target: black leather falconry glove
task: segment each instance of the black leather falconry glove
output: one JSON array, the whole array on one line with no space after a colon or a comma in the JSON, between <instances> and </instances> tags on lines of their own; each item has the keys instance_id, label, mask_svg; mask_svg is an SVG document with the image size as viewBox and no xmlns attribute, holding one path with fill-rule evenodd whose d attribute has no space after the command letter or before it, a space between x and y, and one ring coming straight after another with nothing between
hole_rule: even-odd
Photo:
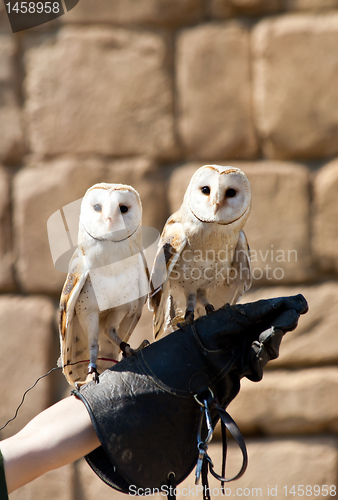
<instances>
[{"instance_id":1,"label":"black leather falconry glove","mask_svg":"<svg viewBox=\"0 0 338 500\"><path fill-rule=\"evenodd\" d=\"M136 487L140 493L180 483L197 464L197 468L202 474L202 483L207 486L207 467L214 476L223 481L229 481L239 477L244 473L247 462L247 454L244 441L237 426L226 411L228 405L239 392L241 377L247 377L255 381L262 379L262 369L268 361L278 356L280 343L284 334L296 327L300 315L307 311L307 303L302 295L298 295L230 306L226 306L192 323L128 357L101 375L98 384L90 382L74 393L86 406L102 446L85 457L93 469L107 484L126 493L133 493L130 488ZM212 436L212 429L219 419L235 438L243 453L243 463L240 471L235 478L227 479L217 475L207 454L208 435ZM174 495L169 492L168 498L173 499Z\"/></svg>"}]
</instances>

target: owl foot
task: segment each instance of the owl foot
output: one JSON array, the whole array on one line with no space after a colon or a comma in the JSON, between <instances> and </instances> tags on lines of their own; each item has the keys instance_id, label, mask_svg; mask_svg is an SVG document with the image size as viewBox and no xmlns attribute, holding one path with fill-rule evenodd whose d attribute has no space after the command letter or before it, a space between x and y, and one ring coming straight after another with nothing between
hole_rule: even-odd
<instances>
[{"instance_id":1,"label":"owl foot","mask_svg":"<svg viewBox=\"0 0 338 500\"><path fill-rule=\"evenodd\" d=\"M124 358L132 356L134 354L134 350L132 349L128 343L122 341L120 344L120 348L122 352L122 354Z\"/></svg>"},{"instance_id":2,"label":"owl foot","mask_svg":"<svg viewBox=\"0 0 338 500\"><path fill-rule=\"evenodd\" d=\"M194 310L187 308L185 315L185 319L184 324L186 325L192 323L194 320Z\"/></svg>"},{"instance_id":3,"label":"owl foot","mask_svg":"<svg viewBox=\"0 0 338 500\"><path fill-rule=\"evenodd\" d=\"M99 381L99 375L94 367L88 366L88 370L86 380L80 380L79 382L75 382L75 387L78 391L83 385L88 384L88 382L89 382L95 381L98 385Z\"/></svg>"},{"instance_id":4,"label":"owl foot","mask_svg":"<svg viewBox=\"0 0 338 500\"><path fill-rule=\"evenodd\" d=\"M99 376L97 372L92 372L94 373L88 373L88 374L86 378L85 382L82 383L85 384L92 381L96 382L98 385L99 381Z\"/></svg>"},{"instance_id":5,"label":"owl foot","mask_svg":"<svg viewBox=\"0 0 338 500\"><path fill-rule=\"evenodd\" d=\"M123 357L129 357L135 354L139 351L151 344L150 343L148 340L143 340L139 346L138 348L134 349L130 347L130 345L124 342L121 342L120 346L121 352L122 350Z\"/></svg>"},{"instance_id":6,"label":"owl foot","mask_svg":"<svg viewBox=\"0 0 338 500\"><path fill-rule=\"evenodd\" d=\"M90 363L88 366L87 376L86 379L85 383L87 383L91 381L96 381L94 382L99 383L99 375L97 371L97 365L94 363Z\"/></svg>"},{"instance_id":7,"label":"owl foot","mask_svg":"<svg viewBox=\"0 0 338 500\"><path fill-rule=\"evenodd\" d=\"M150 345L150 343L147 339L143 340L137 349L133 350L135 352L139 351L146 347Z\"/></svg>"},{"instance_id":8,"label":"owl foot","mask_svg":"<svg viewBox=\"0 0 338 500\"><path fill-rule=\"evenodd\" d=\"M186 311L185 315L184 322L177 323L177 326L182 329L184 329L184 327L190 324L194 321L194 310L187 308Z\"/></svg>"},{"instance_id":9,"label":"owl foot","mask_svg":"<svg viewBox=\"0 0 338 500\"><path fill-rule=\"evenodd\" d=\"M212 304L208 304L205 306L206 314L209 314L215 311L215 309L213 305Z\"/></svg>"}]
</instances>

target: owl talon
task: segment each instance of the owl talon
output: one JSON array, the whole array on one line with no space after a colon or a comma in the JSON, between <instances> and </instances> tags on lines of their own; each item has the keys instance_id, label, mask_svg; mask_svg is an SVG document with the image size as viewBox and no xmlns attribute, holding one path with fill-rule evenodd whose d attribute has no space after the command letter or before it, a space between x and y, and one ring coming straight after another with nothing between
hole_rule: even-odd
<instances>
[{"instance_id":1,"label":"owl talon","mask_svg":"<svg viewBox=\"0 0 338 500\"><path fill-rule=\"evenodd\" d=\"M94 382L99 383L99 375L97 371L97 365L94 363L90 363L88 367L86 380L85 383L87 383L91 381L96 381Z\"/></svg>"},{"instance_id":2,"label":"owl talon","mask_svg":"<svg viewBox=\"0 0 338 500\"><path fill-rule=\"evenodd\" d=\"M187 309L185 315L185 320L183 324L186 325L191 324L194 320L194 311Z\"/></svg>"},{"instance_id":3,"label":"owl talon","mask_svg":"<svg viewBox=\"0 0 338 500\"><path fill-rule=\"evenodd\" d=\"M81 387L81 386L86 384L92 381L99 383L99 376L97 372L92 372L94 373L88 373L88 374L85 381L81 382L77 382L76 384Z\"/></svg>"},{"instance_id":4,"label":"owl talon","mask_svg":"<svg viewBox=\"0 0 338 500\"><path fill-rule=\"evenodd\" d=\"M208 304L205 306L206 314L209 314L215 311L215 309L213 305L212 304Z\"/></svg>"},{"instance_id":5,"label":"owl talon","mask_svg":"<svg viewBox=\"0 0 338 500\"><path fill-rule=\"evenodd\" d=\"M177 323L177 327L183 330L185 330L185 327L192 323L194 320L194 310L188 309L187 308L185 315L184 322L181 322Z\"/></svg>"},{"instance_id":6,"label":"owl talon","mask_svg":"<svg viewBox=\"0 0 338 500\"><path fill-rule=\"evenodd\" d=\"M97 383L99 383L99 374L96 372L92 372L94 373L88 373L88 374L85 380L81 381L75 382L75 387L78 391L84 385L92 381L94 381Z\"/></svg>"},{"instance_id":7,"label":"owl talon","mask_svg":"<svg viewBox=\"0 0 338 500\"><path fill-rule=\"evenodd\" d=\"M121 342L120 344L120 348L122 352L122 354L124 358L129 357L133 355L135 351L131 348L129 344L125 342Z\"/></svg>"},{"instance_id":8,"label":"owl talon","mask_svg":"<svg viewBox=\"0 0 338 500\"><path fill-rule=\"evenodd\" d=\"M186 312L185 317L183 322L181 322L177 323L177 327L183 330L185 330L185 327L192 323L194 320L194 311L188 310L187 308Z\"/></svg>"},{"instance_id":9,"label":"owl talon","mask_svg":"<svg viewBox=\"0 0 338 500\"><path fill-rule=\"evenodd\" d=\"M138 348L137 348L132 351L137 352L150 345L150 342L146 339L142 341Z\"/></svg>"}]
</instances>

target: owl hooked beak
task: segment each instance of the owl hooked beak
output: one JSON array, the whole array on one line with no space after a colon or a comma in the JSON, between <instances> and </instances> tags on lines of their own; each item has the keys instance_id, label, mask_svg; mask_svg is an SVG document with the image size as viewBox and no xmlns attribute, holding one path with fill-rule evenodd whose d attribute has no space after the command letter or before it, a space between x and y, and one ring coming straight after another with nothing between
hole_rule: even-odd
<instances>
[{"instance_id":1,"label":"owl hooked beak","mask_svg":"<svg viewBox=\"0 0 338 500\"><path fill-rule=\"evenodd\" d=\"M221 202L220 204L220 197L218 192L217 192L214 197L212 201L212 203L214 210L214 214L215 216L220 208L221 208L222 204Z\"/></svg>"},{"instance_id":2,"label":"owl hooked beak","mask_svg":"<svg viewBox=\"0 0 338 500\"><path fill-rule=\"evenodd\" d=\"M111 217L107 217L106 221L107 231L109 233L110 233L113 227L113 221Z\"/></svg>"},{"instance_id":3,"label":"owl hooked beak","mask_svg":"<svg viewBox=\"0 0 338 500\"><path fill-rule=\"evenodd\" d=\"M107 232L109 233L111 232L120 230L125 229L125 225L123 221L122 216L118 216L113 218L109 216L106 219L106 224Z\"/></svg>"}]
</instances>

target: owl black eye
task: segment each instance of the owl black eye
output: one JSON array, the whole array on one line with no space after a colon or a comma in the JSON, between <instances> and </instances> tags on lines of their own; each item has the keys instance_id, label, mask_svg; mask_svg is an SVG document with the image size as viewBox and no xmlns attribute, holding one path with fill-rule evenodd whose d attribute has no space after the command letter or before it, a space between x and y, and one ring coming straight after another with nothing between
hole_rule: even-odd
<instances>
[{"instance_id":1,"label":"owl black eye","mask_svg":"<svg viewBox=\"0 0 338 500\"><path fill-rule=\"evenodd\" d=\"M201 192L206 195L209 195L210 194L210 190L209 186L205 186L201 188Z\"/></svg>"},{"instance_id":2,"label":"owl black eye","mask_svg":"<svg viewBox=\"0 0 338 500\"><path fill-rule=\"evenodd\" d=\"M102 205L98 204L95 204L93 207L96 212L101 212L102 210Z\"/></svg>"},{"instance_id":3,"label":"owl black eye","mask_svg":"<svg viewBox=\"0 0 338 500\"><path fill-rule=\"evenodd\" d=\"M235 196L236 194L236 190L232 188L228 188L230 189L227 189L225 196L231 198Z\"/></svg>"},{"instance_id":4,"label":"owl black eye","mask_svg":"<svg viewBox=\"0 0 338 500\"><path fill-rule=\"evenodd\" d=\"M127 206L123 205L121 205L120 208L121 213L125 213L129 211L127 210L129 210Z\"/></svg>"}]
</instances>

